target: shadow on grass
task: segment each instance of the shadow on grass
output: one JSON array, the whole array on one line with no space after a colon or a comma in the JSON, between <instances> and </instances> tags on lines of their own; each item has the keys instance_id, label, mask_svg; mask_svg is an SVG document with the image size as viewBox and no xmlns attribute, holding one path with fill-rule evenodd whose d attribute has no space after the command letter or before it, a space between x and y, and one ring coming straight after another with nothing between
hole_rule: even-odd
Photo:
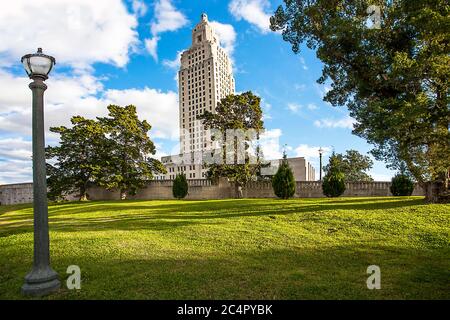
<instances>
[{"instance_id":1,"label":"shadow on grass","mask_svg":"<svg viewBox=\"0 0 450 320\"><path fill-rule=\"evenodd\" d=\"M377 212L383 213L383 210L415 206L423 204L423 200L415 198L380 198L344 199L294 199L290 200L256 199L193 201L150 201L138 200L116 201L74 202L59 204L52 204L49 208L51 230L70 232L104 230L110 229L125 230L164 230L198 224L213 224L212 220L219 219L216 223L221 223L220 219L248 217L275 216L297 214L313 214L326 212L330 210L355 210ZM19 213L0 217L0 237L32 231L32 216L30 207L30 214Z\"/></svg>"},{"instance_id":2,"label":"shadow on grass","mask_svg":"<svg viewBox=\"0 0 450 320\"><path fill-rule=\"evenodd\" d=\"M83 255L66 255L62 258L53 256L53 265L63 278L63 285L68 275L64 274L67 266L73 264L80 266L82 274L82 288L79 292L64 289L46 299L450 299L450 289L447 285L450 274L450 263L446 257L450 251L446 247L434 252L409 249L378 246L364 243L359 246L347 247L339 246L324 248L274 249L235 251L229 255L211 252L207 255L198 253L189 257L181 252L174 257L160 258L152 256L150 251L147 258L126 256L118 257L108 253L103 256L89 256L89 247L82 251ZM5 299L21 298L19 288L31 262L27 261L16 266L11 258L3 263L4 271L0 275L0 298ZM368 290L366 286L367 275L366 269L371 264L379 265L382 271L381 290ZM61 243L53 244L63 250Z\"/></svg>"},{"instance_id":3,"label":"shadow on grass","mask_svg":"<svg viewBox=\"0 0 450 320\"><path fill-rule=\"evenodd\" d=\"M422 205L426 203L421 198L366 198L364 199L342 199L338 200L324 199L293 199L289 200L267 199L238 199L198 201L197 200L181 201L176 202L172 200L162 201L133 200L100 202L78 203L68 203L61 206L55 205L51 207L51 211L52 215L61 213L68 214L76 214L99 210L110 212L118 212L132 210L154 211L154 213L160 213L169 215L172 213L210 213L207 218L215 217L246 216L251 215L261 209L270 212L270 214L284 214L300 212L310 212L320 210L381 210ZM146 205L139 205L144 202Z\"/></svg>"}]
</instances>

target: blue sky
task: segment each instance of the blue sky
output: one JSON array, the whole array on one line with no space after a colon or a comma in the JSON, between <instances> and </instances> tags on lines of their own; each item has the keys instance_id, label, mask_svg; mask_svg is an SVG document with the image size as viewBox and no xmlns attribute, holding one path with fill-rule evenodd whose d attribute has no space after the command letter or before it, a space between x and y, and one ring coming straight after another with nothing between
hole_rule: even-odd
<instances>
[{"instance_id":1,"label":"blue sky","mask_svg":"<svg viewBox=\"0 0 450 320\"><path fill-rule=\"evenodd\" d=\"M137 105L140 118L145 118L153 127L150 134L158 146L158 156L175 153L177 149L178 110L176 77L178 53L190 46L192 28L199 21L201 12L206 12L215 26L223 45L234 60L234 73L237 92L250 90L262 97L266 130L265 153L268 158L279 157L286 143L289 156L306 156L318 170L318 148L323 146L329 152L332 148L339 153L351 148L366 154L371 148L365 141L351 134L352 121L345 107L333 107L321 100L329 86L317 85L316 80L320 76L322 65L313 52L303 47L300 54L294 54L289 44L283 41L280 34L268 30L268 18L282 1L252 0L198 0L194 1L172 0L145 1L131 0L58 0L43 0L38 4L23 0L17 0L7 5L0 15L0 33L3 38L0 45L0 155L0 184L31 181L30 91L27 86L29 82L18 62L23 54L35 51L38 46L56 57L57 65L47 83L49 87L46 93L46 139L49 144L57 144L57 137L48 132L49 126L68 125L70 117L77 114L92 118L104 115L109 103ZM376 180L389 180L393 173L385 168L384 163L376 162L371 173ZM30 14L37 20L30 26Z\"/></svg>"}]
</instances>

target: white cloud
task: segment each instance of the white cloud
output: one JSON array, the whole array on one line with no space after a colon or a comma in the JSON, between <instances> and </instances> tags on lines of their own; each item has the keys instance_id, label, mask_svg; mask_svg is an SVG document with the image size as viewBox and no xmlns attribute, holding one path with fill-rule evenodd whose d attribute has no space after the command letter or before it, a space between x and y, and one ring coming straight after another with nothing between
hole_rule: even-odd
<instances>
[{"instance_id":1,"label":"white cloud","mask_svg":"<svg viewBox=\"0 0 450 320\"><path fill-rule=\"evenodd\" d=\"M304 58L300 56L299 58L301 65L301 66L304 70L308 70L308 66L307 66Z\"/></svg>"},{"instance_id":2,"label":"white cloud","mask_svg":"<svg viewBox=\"0 0 450 320\"><path fill-rule=\"evenodd\" d=\"M44 46L44 52L55 55L58 65L64 64L72 68L68 74L59 74L57 68L46 82L48 89L45 94L45 122L46 144L53 144L57 143L57 135L49 132L49 127L65 125L70 127L70 118L76 114L89 118L107 115L107 104L116 104L120 105L135 104L137 108L140 119L145 119L153 126L149 136L159 138L178 139L178 109L177 94L172 91L161 91L150 88L137 89L111 90L105 89L102 82L104 78L94 76L92 65L97 62L108 63L121 67L126 65L130 56L138 42L137 28L137 16L145 14L145 4L141 1L131 2L134 13L129 13L123 0L78 0L44 0L37 2L19 0L2 7L0 14L0 54L2 66L6 68L17 66L19 58L26 53L33 52L39 46ZM23 76L14 75L0 67L0 135L0 183L31 181L31 175L31 92L28 87L30 81L23 71ZM161 24L155 29L162 30L169 28Z\"/></svg>"},{"instance_id":3,"label":"white cloud","mask_svg":"<svg viewBox=\"0 0 450 320\"><path fill-rule=\"evenodd\" d=\"M144 16L147 12L148 8L144 1L140 0L133 0L132 3L132 7L135 14L140 17L140 16Z\"/></svg>"},{"instance_id":4,"label":"white cloud","mask_svg":"<svg viewBox=\"0 0 450 320\"><path fill-rule=\"evenodd\" d=\"M0 139L0 158L5 158L13 160L31 160L32 152L31 154L32 145L32 141L27 141L22 138L7 138L3 139Z\"/></svg>"},{"instance_id":5,"label":"white cloud","mask_svg":"<svg viewBox=\"0 0 450 320\"><path fill-rule=\"evenodd\" d=\"M230 24L225 24L215 21L211 21L210 23L212 26L216 34L217 34L221 45L227 53L231 56L233 55L236 38L236 33L234 27Z\"/></svg>"},{"instance_id":6,"label":"white cloud","mask_svg":"<svg viewBox=\"0 0 450 320\"><path fill-rule=\"evenodd\" d=\"M319 155L319 149L322 148L323 152L323 157L325 157L330 154L332 150L332 146L311 146L307 144L300 144L299 146L294 149L295 155L298 157L304 157L308 162L312 164L316 171L316 176L318 179L319 175L320 162L319 160L320 156ZM322 161L322 167L325 163L325 161Z\"/></svg>"},{"instance_id":7,"label":"white cloud","mask_svg":"<svg viewBox=\"0 0 450 320\"><path fill-rule=\"evenodd\" d=\"M261 98L261 106L263 113L263 120L267 120L272 119L272 116L270 112L272 108L272 105L269 103L263 98Z\"/></svg>"},{"instance_id":8,"label":"white cloud","mask_svg":"<svg viewBox=\"0 0 450 320\"><path fill-rule=\"evenodd\" d=\"M289 110L294 113L298 113L300 111L301 107L301 105L294 103L288 103L287 108Z\"/></svg>"},{"instance_id":9,"label":"white cloud","mask_svg":"<svg viewBox=\"0 0 450 320\"><path fill-rule=\"evenodd\" d=\"M171 69L173 69L177 70L180 68L181 60L181 56L183 52L184 51L178 51L176 56L174 60L169 60L167 59L163 60L163 65Z\"/></svg>"},{"instance_id":10,"label":"white cloud","mask_svg":"<svg viewBox=\"0 0 450 320\"><path fill-rule=\"evenodd\" d=\"M395 173L389 174L382 174L371 172L369 172L370 176L375 180L373 181L388 181L390 182Z\"/></svg>"},{"instance_id":11,"label":"white cloud","mask_svg":"<svg viewBox=\"0 0 450 320\"><path fill-rule=\"evenodd\" d=\"M13 183L30 182L32 181L32 167L30 159L26 161L22 160L16 160L12 160L4 161L0 160L0 185L3 184Z\"/></svg>"},{"instance_id":12,"label":"white cloud","mask_svg":"<svg viewBox=\"0 0 450 320\"><path fill-rule=\"evenodd\" d=\"M304 84L296 84L295 83L294 88L299 91L304 91L306 89L306 85Z\"/></svg>"},{"instance_id":13,"label":"white cloud","mask_svg":"<svg viewBox=\"0 0 450 320\"><path fill-rule=\"evenodd\" d=\"M270 9L270 4L268 0L232 0L229 5L229 10L234 17L238 20L245 20L256 27L260 32L264 33L268 33L270 30L270 19L271 13L267 13Z\"/></svg>"},{"instance_id":14,"label":"white cloud","mask_svg":"<svg viewBox=\"0 0 450 320\"><path fill-rule=\"evenodd\" d=\"M38 1L16 0L2 6L0 13L0 56L7 62L17 62L23 54L35 52L37 48L42 46L45 52L56 57L57 62L85 69L95 62L110 63L123 68L128 62L130 53L135 49L138 42L138 35L136 31L137 23L136 17L128 11L124 3L120 0L99 0L95 1L87 0L42 0Z\"/></svg>"},{"instance_id":15,"label":"white cloud","mask_svg":"<svg viewBox=\"0 0 450 320\"><path fill-rule=\"evenodd\" d=\"M325 156L330 153L331 153L332 149L330 146L321 146L323 147L317 146L310 146L306 144L302 144L297 147L294 150L297 157L303 157L309 161L320 158L319 157L319 149L322 148L323 152L323 156Z\"/></svg>"},{"instance_id":16,"label":"white cloud","mask_svg":"<svg viewBox=\"0 0 450 320\"><path fill-rule=\"evenodd\" d=\"M139 118L147 120L152 126L150 133L150 137L168 138L175 140L179 138L178 119L178 101L177 103L178 96L176 93L171 91L165 92L149 88L145 88L141 90L136 89L118 90L107 90L104 95L104 103L108 104L112 103L117 104L122 106L131 104L136 105Z\"/></svg>"},{"instance_id":17,"label":"white cloud","mask_svg":"<svg viewBox=\"0 0 450 320\"><path fill-rule=\"evenodd\" d=\"M151 30L152 34L157 34L168 31L174 31L186 25L188 22L187 18L173 6L170 0L159 0L155 5L155 19L156 21L151 24Z\"/></svg>"},{"instance_id":18,"label":"white cloud","mask_svg":"<svg viewBox=\"0 0 450 320\"><path fill-rule=\"evenodd\" d=\"M159 37L155 36L152 38L146 39L145 42L145 46L147 50L150 54L156 61L158 60L157 49L157 44L159 40Z\"/></svg>"},{"instance_id":19,"label":"white cloud","mask_svg":"<svg viewBox=\"0 0 450 320\"><path fill-rule=\"evenodd\" d=\"M328 118L317 120L314 123L315 126L322 128L340 128L353 129L353 125L357 122L354 119L349 116L339 119L330 119Z\"/></svg>"},{"instance_id":20,"label":"white cloud","mask_svg":"<svg viewBox=\"0 0 450 320\"><path fill-rule=\"evenodd\" d=\"M188 20L185 15L176 9L172 4L170 0L160 0L155 4L154 15L154 22L151 23L150 29L152 34L152 38L145 40L146 47L151 56L156 60L158 56L157 53L157 44L160 39L159 34L169 31L175 31L183 27L188 24Z\"/></svg>"},{"instance_id":21,"label":"white cloud","mask_svg":"<svg viewBox=\"0 0 450 320\"><path fill-rule=\"evenodd\" d=\"M295 103L288 103L287 105L287 109L293 113L297 114L301 112L299 111L304 108L305 108L311 111L314 110L318 109L318 108L314 103L310 103L305 106Z\"/></svg>"},{"instance_id":22,"label":"white cloud","mask_svg":"<svg viewBox=\"0 0 450 320\"><path fill-rule=\"evenodd\" d=\"M57 75L47 80L48 90L46 91L45 118L46 144L53 144L57 142L57 135L48 131L51 126L70 126L70 118L75 115L80 115L92 119L98 116L104 116L108 113L106 108L108 104L115 104L123 106L133 103L137 108L139 118L147 120L152 126L150 133L150 138L178 139L178 109L177 94L172 91L165 92L149 88L118 90L105 90L100 80L90 75L85 74L72 77ZM6 134L0 140L0 182L5 183L31 181L31 142L31 92L27 86L29 80L24 77L16 77L0 70L0 84L3 88L0 92L0 134Z\"/></svg>"},{"instance_id":23,"label":"white cloud","mask_svg":"<svg viewBox=\"0 0 450 320\"><path fill-rule=\"evenodd\" d=\"M22 111L25 105L28 105L31 100L31 98L28 94L32 93L28 87L30 81L27 76L19 77L15 77L4 71L0 68L0 87L3 90L0 90L0 113L9 113L13 112ZM0 130L2 128L0 125Z\"/></svg>"},{"instance_id":24,"label":"white cloud","mask_svg":"<svg viewBox=\"0 0 450 320\"><path fill-rule=\"evenodd\" d=\"M81 74L70 77L56 74L47 80L48 89L45 94L45 122L47 130L50 126L68 125L70 116L77 114L93 117L101 110L101 101L95 96L103 90L103 86L99 80L91 75L87 74ZM0 69L0 84L4 90L0 90L0 132L4 132L25 135L31 135L31 92L28 87L30 80L25 77L18 77L11 75Z\"/></svg>"},{"instance_id":25,"label":"white cloud","mask_svg":"<svg viewBox=\"0 0 450 320\"><path fill-rule=\"evenodd\" d=\"M277 129L266 130L260 137L260 143L261 147L264 157L264 159L269 160L279 159L282 158L282 150L279 141L282 134L282 130L277 128Z\"/></svg>"}]
</instances>

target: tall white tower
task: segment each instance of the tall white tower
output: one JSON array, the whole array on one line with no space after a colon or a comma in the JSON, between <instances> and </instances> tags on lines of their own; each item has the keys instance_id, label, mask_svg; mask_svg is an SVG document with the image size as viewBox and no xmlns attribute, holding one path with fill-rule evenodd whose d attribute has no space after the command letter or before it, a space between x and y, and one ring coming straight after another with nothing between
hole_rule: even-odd
<instances>
[{"instance_id":1,"label":"tall white tower","mask_svg":"<svg viewBox=\"0 0 450 320\"><path fill-rule=\"evenodd\" d=\"M200 152L205 150L209 150L214 148L209 132L204 129L197 117L205 111L215 112L216 105L223 98L230 94L235 94L235 84L232 69L231 61L224 49L220 47L219 39L210 23L209 24L207 15L203 13L200 21L195 27L192 32L192 46L181 54L181 64L178 76L179 80L179 110L180 136L180 153Z\"/></svg>"}]
</instances>

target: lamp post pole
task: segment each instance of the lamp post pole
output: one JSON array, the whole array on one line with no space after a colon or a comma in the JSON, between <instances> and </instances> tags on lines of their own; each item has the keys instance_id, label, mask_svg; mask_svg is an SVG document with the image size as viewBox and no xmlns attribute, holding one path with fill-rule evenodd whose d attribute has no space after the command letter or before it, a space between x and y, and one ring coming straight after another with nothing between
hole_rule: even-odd
<instances>
[{"instance_id":1,"label":"lamp post pole","mask_svg":"<svg viewBox=\"0 0 450 320\"><path fill-rule=\"evenodd\" d=\"M33 160L33 191L34 225L34 253L33 266L31 272L26 275L24 284L22 287L22 294L27 295L40 296L48 294L60 288L60 282L58 278L58 274L50 267L49 240L47 193L45 151L44 122L44 93L47 88L45 82L51 69L45 74L29 73L30 78L34 81L28 86L32 91L32 138ZM33 62L30 58L29 66L33 67ZM42 54L42 49L37 52Z\"/></svg>"},{"instance_id":2,"label":"lamp post pole","mask_svg":"<svg viewBox=\"0 0 450 320\"><path fill-rule=\"evenodd\" d=\"M321 148L319 148L320 165L319 172L319 181L322 181L322 159L323 149Z\"/></svg>"}]
</instances>

